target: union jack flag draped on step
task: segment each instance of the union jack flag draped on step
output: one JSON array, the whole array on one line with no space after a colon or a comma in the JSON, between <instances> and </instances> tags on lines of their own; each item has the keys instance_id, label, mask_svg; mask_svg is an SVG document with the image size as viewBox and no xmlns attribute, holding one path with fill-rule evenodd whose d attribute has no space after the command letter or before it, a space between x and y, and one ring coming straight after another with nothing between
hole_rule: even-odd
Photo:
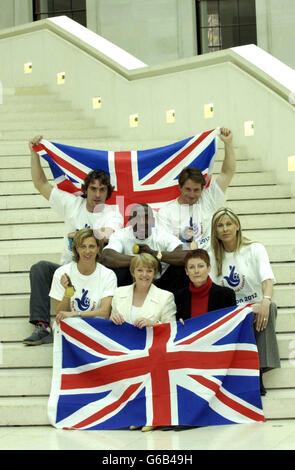
<instances>
[{"instance_id":1,"label":"union jack flag draped on step","mask_svg":"<svg viewBox=\"0 0 295 470\"><path fill-rule=\"evenodd\" d=\"M48 413L51 424L57 428L90 430L123 428L133 425L181 425L202 426L265 421L262 409L259 384L259 360L252 327L252 314L251 305L242 308L232 307L212 312L187 320L184 325L177 322L158 325L152 328L139 329L128 323L118 326L108 320L97 318L86 319L72 318L60 322L60 326L55 331L52 387L48 407Z\"/></svg>"},{"instance_id":2,"label":"union jack flag draped on step","mask_svg":"<svg viewBox=\"0 0 295 470\"><path fill-rule=\"evenodd\" d=\"M101 169L110 174L111 182L115 189L107 204L118 204L127 217L133 204L138 203L148 203L156 210L164 203L172 200L179 196L178 175L185 166L197 166L202 172L209 186L210 183L216 149L216 138L219 132L219 128L202 133L167 146L147 150L133 151L104 151L69 146L43 140L33 148L48 162L57 186L60 189L78 195L82 195L81 184L88 173L94 169ZM117 198L125 197L123 201Z\"/></svg>"}]
</instances>

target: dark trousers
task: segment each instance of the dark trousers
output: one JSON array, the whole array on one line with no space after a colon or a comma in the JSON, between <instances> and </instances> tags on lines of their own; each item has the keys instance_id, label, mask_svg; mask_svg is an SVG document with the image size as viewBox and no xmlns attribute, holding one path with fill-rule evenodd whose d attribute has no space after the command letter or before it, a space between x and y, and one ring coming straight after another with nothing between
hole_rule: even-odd
<instances>
[{"instance_id":1,"label":"dark trousers","mask_svg":"<svg viewBox=\"0 0 295 470\"><path fill-rule=\"evenodd\" d=\"M154 284L158 287L165 290L172 292L174 294L178 290L188 285L189 279L185 272L184 266L174 266L170 265L162 276L154 281ZM130 273L129 267L124 268L117 268L113 269L117 277L118 287L129 285L134 282L132 277Z\"/></svg>"},{"instance_id":2,"label":"dark trousers","mask_svg":"<svg viewBox=\"0 0 295 470\"><path fill-rule=\"evenodd\" d=\"M50 299L49 294L53 277L55 271L60 265L51 262L45 261L40 261L32 266L30 270L30 282L31 286L30 305L30 323L35 324L39 321L44 321L50 323Z\"/></svg>"},{"instance_id":3,"label":"dark trousers","mask_svg":"<svg viewBox=\"0 0 295 470\"><path fill-rule=\"evenodd\" d=\"M255 323L253 325L254 331L259 357L260 364L260 368L265 372L274 368L280 368L280 357L276 335L275 327L276 329L277 308L276 304L272 301L270 305L269 317L267 327L263 330L259 332L256 330Z\"/></svg>"}]
</instances>

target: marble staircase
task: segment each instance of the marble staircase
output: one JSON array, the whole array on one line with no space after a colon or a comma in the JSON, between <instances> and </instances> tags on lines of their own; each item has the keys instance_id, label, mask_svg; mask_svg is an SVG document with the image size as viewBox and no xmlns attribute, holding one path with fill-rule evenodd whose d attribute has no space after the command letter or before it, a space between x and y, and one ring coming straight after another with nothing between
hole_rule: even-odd
<instances>
[{"instance_id":1,"label":"marble staircase","mask_svg":"<svg viewBox=\"0 0 295 470\"><path fill-rule=\"evenodd\" d=\"M84 118L82 111L72 109L70 103L64 102L57 96L41 87L37 89L11 90L0 107L0 354L0 426L27 425L48 425L47 402L50 389L52 365L52 345L44 345L36 348L22 345L22 339L30 334L33 328L28 322L29 300L29 269L32 264L42 259L58 262L62 245L63 222L49 207L47 201L37 193L31 181L29 151L27 142L30 137L41 133L45 138L68 144L104 149L132 149L138 147L137 142L118 142L108 129L95 127L91 120ZM266 419L295 418L295 202L287 186L278 184L274 173L263 171L259 159L250 158L242 148L237 148L237 172L227 193L228 200L227 205L239 214L244 231L250 238L263 242L267 249L277 281L274 299L278 306L277 334L281 360L281 369L268 372L265 376L265 384L268 390L263 402ZM219 149L214 169L215 174L219 172L224 150ZM164 145L168 142L140 142L141 148ZM44 161L45 174L52 177Z\"/></svg>"}]
</instances>

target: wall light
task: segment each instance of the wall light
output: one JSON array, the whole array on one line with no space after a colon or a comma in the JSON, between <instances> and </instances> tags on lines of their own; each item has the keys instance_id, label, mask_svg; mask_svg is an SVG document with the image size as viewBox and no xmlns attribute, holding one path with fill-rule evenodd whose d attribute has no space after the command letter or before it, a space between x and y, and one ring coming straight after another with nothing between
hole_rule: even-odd
<instances>
[{"instance_id":1,"label":"wall light","mask_svg":"<svg viewBox=\"0 0 295 470\"><path fill-rule=\"evenodd\" d=\"M32 73L32 62L28 62L24 64L24 72L25 74Z\"/></svg>"},{"instance_id":2,"label":"wall light","mask_svg":"<svg viewBox=\"0 0 295 470\"><path fill-rule=\"evenodd\" d=\"M101 108L101 97L100 97L97 96L92 98L92 105L93 109L97 109Z\"/></svg>"},{"instance_id":3,"label":"wall light","mask_svg":"<svg viewBox=\"0 0 295 470\"><path fill-rule=\"evenodd\" d=\"M131 128L138 127L138 114L131 114L129 117L129 125Z\"/></svg>"},{"instance_id":4,"label":"wall light","mask_svg":"<svg viewBox=\"0 0 295 470\"><path fill-rule=\"evenodd\" d=\"M205 104L204 107L204 117L207 118L212 118L214 114L214 107L212 103L208 104Z\"/></svg>"},{"instance_id":5,"label":"wall light","mask_svg":"<svg viewBox=\"0 0 295 470\"><path fill-rule=\"evenodd\" d=\"M254 121L245 121L244 124L244 132L245 136L253 136L254 134Z\"/></svg>"},{"instance_id":6,"label":"wall light","mask_svg":"<svg viewBox=\"0 0 295 470\"><path fill-rule=\"evenodd\" d=\"M295 155L291 156L288 156L288 171L295 171Z\"/></svg>"},{"instance_id":7,"label":"wall light","mask_svg":"<svg viewBox=\"0 0 295 470\"><path fill-rule=\"evenodd\" d=\"M65 80L65 72L59 72L61 73L57 73L57 84L64 84Z\"/></svg>"},{"instance_id":8,"label":"wall light","mask_svg":"<svg viewBox=\"0 0 295 470\"><path fill-rule=\"evenodd\" d=\"M168 109L170 110L166 110L166 122L169 123L174 123L175 121L175 110L173 109Z\"/></svg>"}]
</instances>

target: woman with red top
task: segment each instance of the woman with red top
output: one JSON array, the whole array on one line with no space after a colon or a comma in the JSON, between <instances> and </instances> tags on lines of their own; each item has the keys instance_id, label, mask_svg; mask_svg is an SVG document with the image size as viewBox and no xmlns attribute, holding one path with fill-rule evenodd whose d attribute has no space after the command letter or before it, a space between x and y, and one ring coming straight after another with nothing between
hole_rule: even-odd
<instances>
[{"instance_id":1,"label":"woman with red top","mask_svg":"<svg viewBox=\"0 0 295 470\"><path fill-rule=\"evenodd\" d=\"M199 249L188 252L185 261L185 270L190 280L189 284L190 285L177 291L175 295L175 301L177 309L176 319L181 321L204 314L210 311L216 310L236 305L236 298L234 290L230 288L220 286L212 282L209 273L211 268L209 255L204 249Z\"/></svg>"}]
</instances>

